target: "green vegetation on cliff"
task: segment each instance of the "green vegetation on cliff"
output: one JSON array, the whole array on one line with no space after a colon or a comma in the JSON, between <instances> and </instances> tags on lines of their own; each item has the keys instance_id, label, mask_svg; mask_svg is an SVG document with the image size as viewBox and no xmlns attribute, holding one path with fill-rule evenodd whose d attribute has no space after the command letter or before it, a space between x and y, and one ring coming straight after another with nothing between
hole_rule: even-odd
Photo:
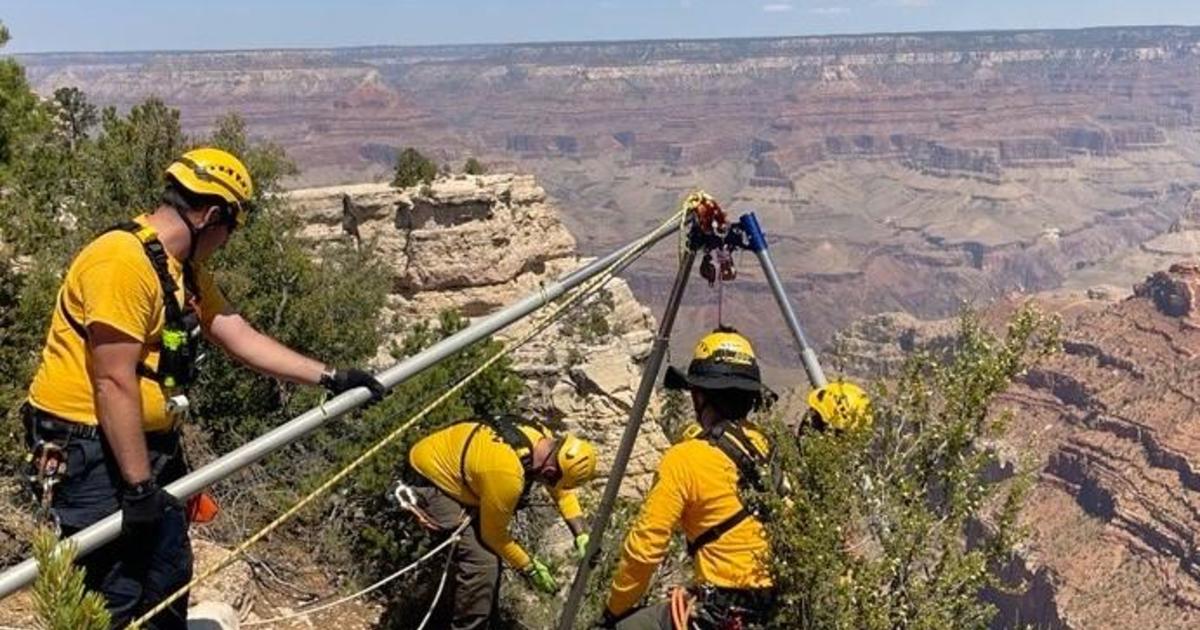
<instances>
[{"instance_id":1,"label":"green vegetation on cliff","mask_svg":"<svg viewBox=\"0 0 1200 630\"><path fill-rule=\"evenodd\" d=\"M782 597L777 623L780 628L883 628L986 627L993 612L978 594L995 585L1020 533L1015 521L1027 480L1022 474L996 483L983 473L997 462L987 443L1002 432L1004 417L989 413L990 402L1016 377L1055 347L1055 323L1028 309L1017 314L1002 339L991 334L974 318L964 317L957 345L945 356L918 355L896 380L877 388L874 430L854 435L795 434L780 418L769 423L792 493L778 498L769 529L775 552L773 567ZM14 474L21 456L15 410L31 377L61 274L75 251L99 230L157 205L164 167L186 147L212 143L242 155L255 177L257 216L215 260L219 283L248 320L283 342L338 366L369 361L390 336L400 334L392 358L407 357L466 326L455 313L441 313L435 323L383 321L388 286L370 249L332 243L316 252L298 236L301 220L279 201L280 180L296 171L282 150L273 144L251 141L240 118L226 116L205 136L188 136L180 127L178 111L151 99L124 113L91 105L81 91L65 87L44 101L32 93L17 62L0 58L0 412L0 474ZM409 445L430 429L468 416L513 409L523 387L507 362L500 362L380 457L358 472L349 485L304 513L291 527L325 565L339 567L352 581L380 577L411 561L431 543L414 524L387 503L384 493L401 468ZM226 510L202 535L226 543L238 542L466 374L499 347L488 340L424 372L374 408L333 424L214 489ZM319 402L321 393L258 376L211 351L195 394L197 422L188 432L193 465L228 451ZM419 573L390 589L392 618L402 627L424 610L431 574ZM586 610L598 614L631 507L616 516ZM600 307L566 323L567 332L589 344L612 333L603 314L612 310L611 296L600 296ZM393 183L406 188L433 180L437 166L414 149L404 150ZM540 628L557 612L558 602L513 596L509 617ZM670 397L662 422L673 435L690 417L686 398ZM544 543L536 534L550 525L536 514L518 523L523 539ZM61 571L62 595L88 606L68 572ZM75 628L102 622L70 619ZM483 171L476 161L464 170ZM282 535L272 545L288 545Z\"/></svg>"}]
</instances>

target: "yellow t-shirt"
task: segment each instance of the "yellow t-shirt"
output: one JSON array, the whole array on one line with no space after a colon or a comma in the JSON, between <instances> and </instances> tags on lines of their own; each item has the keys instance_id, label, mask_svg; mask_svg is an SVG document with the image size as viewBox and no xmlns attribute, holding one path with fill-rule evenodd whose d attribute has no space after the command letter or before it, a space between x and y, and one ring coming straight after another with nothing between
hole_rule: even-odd
<instances>
[{"instance_id":1,"label":"yellow t-shirt","mask_svg":"<svg viewBox=\"0 0 1200 630\"><path fill-rule=\"evenodd\" d=\"M159 341L165 320L165 311L161 284L138 236L119 230L103 234L84 247L70 265L55 305L40 365L30 387L29 402L36 407L61 419L89 425L98 424L91 380L89 376L87 343L62 315L61 308L67 308L74 319L85 327L98 322L110 326L143 343L142 361L152 368L158 367ZM140 383L143 427L148 432L167 430L171 426L162 386L153 379L142 377ZM226 302L208 270L198 265L193 268L200 295L198 310L204 327L226 307ZM183 300L183 268L181 263L168 255L168 267L179 288L176 299ZM146 227L146 215L134 219Z\"/></svg>"},{"instance_id":2,"label":"yellow t-shirt","mask_svg":"<svg viewBox=\"0 0 1200 630\"><path fill-rule=\"evenodd\" d=\"M690 437L668 449L661 459L655 483L645 498L639 515L624 542L621 559L611 587L607 607L618 616L633 607L643 595L657 566L665 557L673 532L680 527L690 542L742 509L737 487L738 473L736 464L717 447L705 439ZM749 589L770 587L772 582L767 564L770 548L763 524L752 515L700 550L693 559L696 583L728 588ZM761 431L747 422L742 429L760 451L767 452L768 444Z\"/></svg>"},{"instance_id":3,"label":"yellow t-shirt","mask_svg":"<svg viewBox=\"0 0 1200 630\"><path fill-rule=\"evenodd\" d=\"M525 483L524 471L518 454L486 425L475 431L479 424L475 422L462 422L450 426L426 437L413 446L408 456L411 467L461 504L479 507L480 534L484 543L510 566L518 570L527 567L531 561L529 555L510 535L508 527L518 505ZM571 520L582 516L582 510L575 492L547 488L564 520ZM463 451L469 439L470 443L463 461ZM466 480L460 472L460 468L466 471Z\"/></svg>"}]
</instances>

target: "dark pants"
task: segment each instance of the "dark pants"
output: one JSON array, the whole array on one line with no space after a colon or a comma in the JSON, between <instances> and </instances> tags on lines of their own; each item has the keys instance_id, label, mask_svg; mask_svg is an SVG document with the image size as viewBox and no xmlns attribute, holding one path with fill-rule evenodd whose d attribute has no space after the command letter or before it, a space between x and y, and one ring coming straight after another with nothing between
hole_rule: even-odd
<instances>
[{"instance_id":1,"label":"dark pants","mask_svg":"<svg viewBox=\"0 0 1200 630\"><path fill-rule=\"evenodd\" d=\"M614 625L615 630L674 630L669 602L660 602L640 608Z\"/></svg>"},{"instance_id":2,"label":"dark pants","mask_svg":"<svg viewBox=\"0 0 1200 630\"><path fill-rule=\"evenodd\" d=\"M112 628L122 628L191 580L193 562L186 515L182 509L169 508L156 534L135 539L122 537L80 558L77 563L86 570L85 585L104 597L112 617ZM50 508L65 537L81 530L120 509L119 496L121 478L115 459L102 438L70 435L28 413L26 419L26 440L31 448L38 439L57 444L65 450L67 466L65 477L55 486ZM165 436L148 436L152 468L160 485L168 484L186 472L175 435ZM143 626L157 630L185 630L188 599L186 594Z\"/></svg>"},{"instance_id":3,"label":"dark pants","mask_svg":"<svg viewBox=\"0 0 1200 630\"><path fill-rule=\"evenodd\" d=\"M485 546L480 536L478 514L472 510L469 514L473 521L452 550L451 564L445 590L431 619L431 627L458 630L472 630L488 627L495 616L500 578L501 559ZM458 527L468 513L463 506L434 486L425 485L415 487L427 513L444 534L448 534Z\"/></svg>"},{"instance_id":4,"label":"dark pants","mask_svg":"<svg viewBox=\"0 0 1200 630\"><path fill-rule=\"evenodd\" d=\"M756 590L726 589L702 586L693 588L693 593L697 598L687 627L702 630L722 630L726 628L756 628L765 624L775 607L775 593L770 589ZM643 607L626 616L614 626L616 630L674 630L670 600Z\"/></svg>"}]
</instances>

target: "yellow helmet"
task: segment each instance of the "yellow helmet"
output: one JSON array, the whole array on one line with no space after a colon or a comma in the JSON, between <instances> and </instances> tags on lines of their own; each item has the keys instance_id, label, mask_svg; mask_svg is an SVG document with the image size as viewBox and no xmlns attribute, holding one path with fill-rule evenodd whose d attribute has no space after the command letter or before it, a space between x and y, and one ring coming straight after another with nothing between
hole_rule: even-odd
<instances>
[{"instance_id":1,"label":"yellow helmet","mask_svg":"<svg viewBox=\"0 0 1200 630\"><path fill-rule=\"evenodd\" d=\"M863 389L853 383L845 382L835 382L809 392L807 399L811 412L818 416L813 420L818 422L818 427L827 426L839 430L851 430L861 428L869 428L873 422L869 397Z\"/></svg>"},{"instance_id":2,"label":"yellow helmet","mask_svg":"<svg viewBox=\"0 0 1200 630\"><path fill-rule=\"evenodd\" d=\"M556 457L557 465L561 473L561 477L554 487L559 490L568 490L578 487L591 478L595 473L597 465L597 453L595 447L589 442L569 434L564 434L559 444Z\"/></svg>"},{"instance_id":3,"label":"yellow helmet","mask_svg":"<svg viewBox=\"0 0 1200 630\"><path fill-rule=\"evenodd\" d=\"M192 193L218 197L225 201L234 212L233 220L240 226L244 225L249 210L248 203L253 194L253 184L247 168L237 157L221 149L206 147L188 151L169 166L166 171L167 176Z\"/></svg>"},{"instance_id":4,"label":"yellow helmet","mask_svg":"<svg viewBox=\"0 0 1200 630\"><path fill-rule=\"evenodd\" d=\"M720 327L700 340L696 347L686 373L673 366L669 367L665 376L664 386L669 389L689 389L693 387L716 390L723 389L737 389L755 392L762 391L761 373L753 348L749 340L732 328Z\"/></svg>"}]
</instances>

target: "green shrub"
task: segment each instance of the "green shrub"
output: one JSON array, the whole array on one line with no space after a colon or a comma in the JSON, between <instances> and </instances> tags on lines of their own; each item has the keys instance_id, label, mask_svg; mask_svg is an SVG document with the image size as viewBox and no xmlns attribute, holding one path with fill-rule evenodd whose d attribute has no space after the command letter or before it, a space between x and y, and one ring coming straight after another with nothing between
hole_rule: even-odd
<instances>
[{"instance_id":1,"label":"green shrub","mask_svg":"<svg viewBox=\"0 0 1200 630\"><path fill-rule=\"evenodd\" d=\"M332 502L341 502L349 512L371 515L360 521L349 519L345 541L354 549L353 557L371 561L360 565L368 576L384 575L414 558L418 548L411 544L420 530L411 528L410 520L386 500L386 491L403 470L410 446L425 435L455 422L484 414L514 411L524 386L507 359L503 358L405 433L403 438L365 465L353 476L349 488ZM349 461L466 376L500 348L500 344L489 339L473 345L423 372L395 389L388 398L365 413L361 419L350 424L318 445L329 452L324 458L337 464ZM417 322L408 326L400 346L394 349L395 359L409 357L466 327L467 321L453 310L441 313L437 323ZM328 472L322 472L311 480L324 479Z\"/></svg>"},{"instance_id":2,"label":"green shrub","mask_svg":"<svg viewBox=\"0 0 1200 630\"><path fill-rule=\"evenodd\" d=\"M429 184L438 176L438 166L431 160L412 147L408 147L401 151L397 159L392 185L398 188L409 188L421 184Z\"/></svg>"},{"instance_id":3,"label":"green shrub","mask_svg":"<svg viewBox=\"0 0 1200 630\"><path fill-rule=\"evenodd\" d=\"M662 391L663 399L663 406L658 419L660 427L667 438L673 443L679 442L682 438L684 429L690 424L695 423L695 415L690 395L680 390L664 390Z\"/></svg>"},{"instance_id":4,"label":"green shrub","mask_svg":"<svg viewBox=\"0 0 1200 630\"><path fill-rule=\"evenodd\" d=\"M999 585L999 570L1011 557L1013 544L1022 537L1015 520L1030 482L1028 472L1003 482L988 482L982 473L996 458L985 442L1003 435L1004 415L991 412L990 404L1014 379L1057 347L1058 323L1029 307L1015 315L1002 339L987 331L974 315L963 315L957 344L944 356L917 354L894 381L879 387L873 399L874 430L848 434L806 432L798 442L793 429L776 417L768 426L791 491L786 498L774 497L775 508L768 527L773 551L773 573L782 595L775 624L782 628L987 628L996 611L979 597L985 587ZM971 531L985 531L981 539L968 537Z\"/></svg>"},{"instance_id":5,"label":"green shrub","mask_svg":"<svg viewBox=\"0 0 1200 630\"><path fill-rule=\"evenodd\" d=\"M39 575L33 586L33 602L36 619L35 625L38 630L107 630L111 620L103 599L99 594L86 591L84 584L84 570L73 565L77 550L71 543L56 551L58 539L52 530L42 529L34 539L34 556L39 566Z\"/></svg>"},{"instance_id":6,"label":"green shrub","mask_svg":"<svg viewBox=\"0 0 1200 630\"><path fill-rule=\"evenodd\" d=\"M609 337L614 332L609 321L615 309L615 302L612 293L607 289L602 289L593 296L587 298L581 306L566 317L561 325L561 329L564 335L578 340L587 345L599 343Z\"/></svg>"},{"instance_id":7,"label":"green shrub","mask_svg":"<svg viewBox=\"0 0 1200 630\"><path fill-rule=\"evenodd\" d=\"M482 175L487 172L487 168L475 158L473 157L467 159L464 165L463 172L468 175Z\"/></svg>"}]
</instances>

